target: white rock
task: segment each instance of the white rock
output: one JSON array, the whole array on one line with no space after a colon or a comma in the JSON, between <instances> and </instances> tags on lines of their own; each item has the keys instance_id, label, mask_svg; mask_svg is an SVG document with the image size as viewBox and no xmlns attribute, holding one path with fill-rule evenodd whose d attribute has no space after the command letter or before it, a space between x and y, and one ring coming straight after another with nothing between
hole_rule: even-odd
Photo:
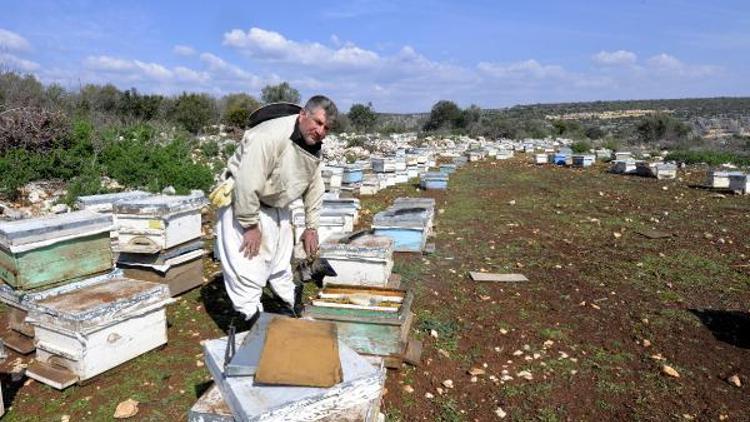
<instances>
[{"instance_id":1,"label":"white rock","mask_svg":"<svg viewBox=\"0 0 750 422\"><path fill-rule=\"evenodd\" d=\"M427 399L433 399L434 397L434 395L432 393L428 392L426 392L424 396Z\"/></svg>"},{"instance_id":2,"label":"white rock","mask_svg":"<svg viewBox=\"0 0 750 422\"><path fill-rule=\"evenodd\" d=\"M517 350L513 352L513 356L519 356L523 355L523 351L519 350Z\"/></svg>"},{"instance_id":3,"label":"white rock","mask_svg":"<svg viewBox=\"0 0 750 422\"><path fill-rule=\"evenodd\" d=\"M680 377L680 375L675 369L670 366L666 365L662 365L662 372L667 375L671 377L678 378Z\"/></svg>"},{"instance_id":4,"label":"white rock","mask_svg":"<svg viewBox=\"0 0 750 422\"><path fill-rule=\"evenodd\" d=\"M436 338L436 340L439 336L438 332L434 329L431 329L430 332L430 336Z\"/></svg>"},{"instance_id":5,"label":"white rock","mask_svg":"<svg viewBox=\"0 0 750 422\"><path fill-rule=\"evenodd\" d=\"M533 376L529 371L525 370L516 374L516 376L517 376L526 380L529 380L527 381L533 380Z\"/></svg>"},{"instance_id":6,"label":"white rock","mask_svg":"<svg viewBox=\"0 0 750 422\"><path fill-rule=\"evenodd\" d=\"M739 388L740 387L742 386L741 380L737 374L735 374L728 378L727 381L731 384Z\"/></svg>"},{"instance_id":7,"label":"white rock","mask_svg":"<svg viewBox=\"0 0 750 422\"><path fill-rule=\"evenodd\" d=\"M451 379L447 379L441 383L446 388L450 389L454 388L454 384L452 380Z\"/></svg>"},{"instance_id":8,"label":"white rock","mask_svg":"<svg viewBox=\"0 0 750 422\"><path fill-rule=\"evenodd\" d=\"M504 419L507 415L507 414L501 407L497 407L497 408L495 411L496 415L501 419Z\"/></svg>"},{"instance_id":9,"label":"white rock","mask_svg":"<svg viewBox=\"0 0 750 422\"><path fill-rule=\"evenodd\" d=\"M403 391L409 394L414 393L415 390L414 389L411 385L406 385L403 387Z\"/></svg>"}]
</instances>

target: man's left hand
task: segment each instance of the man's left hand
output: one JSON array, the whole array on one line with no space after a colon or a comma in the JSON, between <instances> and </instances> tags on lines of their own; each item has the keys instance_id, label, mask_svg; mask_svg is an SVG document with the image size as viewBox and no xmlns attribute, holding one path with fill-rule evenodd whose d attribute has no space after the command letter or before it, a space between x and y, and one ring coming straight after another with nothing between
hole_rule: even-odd
<instances>
[{"instance_id":1,"label":"man's left hand","mask_svg":"<svg viewBox=\"0 0 750 422\"><path fill-rule=\"evenodd\" d=\"M305 251L308 257L314 256L318 251L318 238L317 229L306 228L302 235L302 239L304 246Z\"/></svg>"}]
</instances>

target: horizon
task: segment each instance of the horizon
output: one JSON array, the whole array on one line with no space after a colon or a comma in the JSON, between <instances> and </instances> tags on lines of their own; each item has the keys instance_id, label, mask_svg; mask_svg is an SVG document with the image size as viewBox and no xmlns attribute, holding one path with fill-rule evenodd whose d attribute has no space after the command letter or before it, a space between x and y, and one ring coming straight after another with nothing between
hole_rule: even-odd
<instances>
[{"instance_id":1,"label":"horizon","mask_svg":"<svg viewBox=\"0 0 750 422\"><path fill-rule=\"evenodd\" d=\"M389 1L357 0L344 3L328 1L315 6L307 2L290 2L282 6L228 1L219 7L196 2L151 2L136 0L123 4L102 4L88 0L23 2L14 0L3 6L6 11L0 18L0 68L33 74L45 84L56 83L73 90L80 84L112 84L123 90L133 87L142 93L171 95L183 92L204 92L217 97L240 91L258 97L262 87L285 81L300 91L303 99L320 92L332 98L345 111L354 103L372 103L375 111L388 114L426 113L439 100L452 100L463 108L475 104L484 109L501 109L518 106L591 102L750 97L750 5L737 1L719 1L710 5L677 0L634 3L592 4L580 0L558 4L550 1L502 6L486 0L459 3L420 0L404 3Z\"/></svg>"}]
</instances>

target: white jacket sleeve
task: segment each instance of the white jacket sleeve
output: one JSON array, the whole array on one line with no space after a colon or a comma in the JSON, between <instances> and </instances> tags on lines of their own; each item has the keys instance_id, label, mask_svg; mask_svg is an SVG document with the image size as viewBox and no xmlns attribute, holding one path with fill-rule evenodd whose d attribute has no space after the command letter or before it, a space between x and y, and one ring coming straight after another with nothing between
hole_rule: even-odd
<instances>
[{"instance_id":1,"label":"white jacket sleeve","mask_svg":"<svg viewBox=\"0 0 750 422\"><path fill-rule=\"evenodd\" d=\"M317 229L319 225L320 211L322 207L323 195L325 188L322 178L320 165L318 168L308 188L303 195L303 201L305 209L305 222L306 228Z\"/></svg>"},{"instance_id":2,"label":"white jacket sleeve","mask_svg":"<svg viewBox=\"0 0 750 422\"><path fill-rule=\"evenodd\" d=\"M272 143L264 136L254 131L250 130L245 132L242 142L244 148L242 154L238 168L233 175L235 180L234 195L232 204L235 217L239 224L244 228L259 223L260 200L258 196L263 189L275 164L275 152Z\"/></svg>"}]
</instances>

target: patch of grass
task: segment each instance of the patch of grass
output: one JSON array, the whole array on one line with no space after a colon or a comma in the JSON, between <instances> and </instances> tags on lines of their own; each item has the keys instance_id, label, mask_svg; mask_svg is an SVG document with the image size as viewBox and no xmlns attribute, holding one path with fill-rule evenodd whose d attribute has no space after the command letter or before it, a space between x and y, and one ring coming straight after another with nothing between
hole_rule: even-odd
<instances>
[{"instance_id":1,"label":"patch of grass","mask_svg":"<svg viewBox=\"0 0 750 422\"><path fill-rule=\"evenodd\" d=\"M568 337L560 329L554 328L544 328L539 331L539 335L544 338L549 339L560 341L565 339Z\"/></svg>"},{"instance_id":2,"label":"patch of grass","mask_svg":"<svg viewBox=\"0 0 750 422\"><path fill-rule=\"evenodd\" d=\"M439 407L439 412L437 416L437 420L441 422L460 422L464 420L463 416L460 412L457 404L454 399L442 396L437 400Z\"/></svg>"},{"instance_id":3,"label":"patch of grass","mask_svg":"<svg viewBox=\"0 0 750 422\"><path fill-rule=\"evenodd\" d=\"M434 329L438 334L436 341L436 347L443 349L450 352L454 352L457 350L459 333L462 328L460 323L451 318L442 318L433 314L427 310L418 314L419 320L418 324L419 330L428 333Z\"/></svg>"}]
</instances>

